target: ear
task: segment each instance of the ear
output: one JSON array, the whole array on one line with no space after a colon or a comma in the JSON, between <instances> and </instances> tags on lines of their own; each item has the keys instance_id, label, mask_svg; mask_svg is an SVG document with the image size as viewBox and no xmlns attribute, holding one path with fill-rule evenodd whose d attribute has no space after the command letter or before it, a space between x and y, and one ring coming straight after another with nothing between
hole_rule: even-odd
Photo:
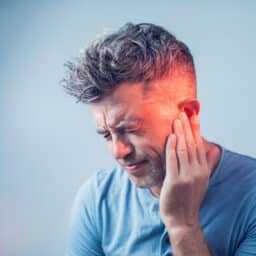
<instances>
[{"instance_id":1,"label":"ear","mask_svg":"<svg viewBox=\"0 0 256 256\"><path fill-rule=\"evenodd\" d=\"M199 103L198 99L193 98L191 99L187 99L183 101L179 104L179 107L180 111L185 112L187 114L188 118L189 118L194 115L198 115L200 110L200 101Z\"/></svg>"}]
</instances>

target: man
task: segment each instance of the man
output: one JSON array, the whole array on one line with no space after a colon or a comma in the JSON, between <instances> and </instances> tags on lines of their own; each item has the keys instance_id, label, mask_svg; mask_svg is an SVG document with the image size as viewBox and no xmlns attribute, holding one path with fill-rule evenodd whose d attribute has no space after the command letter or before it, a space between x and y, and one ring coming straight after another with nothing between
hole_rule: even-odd
<instances>
[{"instance_id":1,"label":"man","mask_svg":"<svg viewBox=\"0 0 256 256\"><path fill-rule=\"evenodd\" d=\"M192 56L187 46L164 29L156 25L143 23L135 25L127 24L115 33L99 38L88 47L81 58L76 62L68 64L69 70L68 77L64 80L66 89L80 101L89 103L96 123L97 132L105 138L110 151L120 166L110 171L100 171L83 185L76 198L72 213L68 250L68 256L105 255L219 255L256 255L256 163L255 159L232 152L218 145L209 142L200 135L199 111L200 106L196 90L196 75Z\"/></svg>"}]
</instances>

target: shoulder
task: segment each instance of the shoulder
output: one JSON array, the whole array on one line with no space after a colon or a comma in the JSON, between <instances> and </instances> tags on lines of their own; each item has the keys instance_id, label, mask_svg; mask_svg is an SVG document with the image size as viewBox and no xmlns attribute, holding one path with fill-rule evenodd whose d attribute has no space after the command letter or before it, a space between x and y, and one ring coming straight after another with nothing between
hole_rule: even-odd
<instances>
[{"instance_id":1,"label":"shoulder","mask_svg":"<svg viewBox=\"0 0 256 256\"><path fill-rule=\"evenodd\" d=\"M246 166L250 168L256 168L256 158L240 153L229 150L224 148L223 151L224 149L225 158L230 162L231 162L235 163L237 167L241 167L242 166L246 167Z\"/></svg>"},{"instance_id":2,"label":"shoulder","mask_svg":"<svg viewBox=\"0 0 256 256\"><path fill-rule=\"evenodd\" d=\"M68 250L70 254L74 253L74 255L102 255L102 239L104 227L104 223L108 221L110 216L107 210L113 205L109 203L110 199L113 201L119 202L119 200L114 200L112 195L117 195L123 186L129 186L129 179L120 167L116 167L111 170L99 170L82 184L76 195L71 211L68 241Z\"/></svg>"},{"instance_id":3,"label":"shoulder","mask_svg":"<svg viewBox=\"0 0 256 256\"><path fill-rule=\"evenodd\" d=\"M229 150L225 150L224 152L226 161L225 164L225 168L230 170L232 173L231 177L232 176L237 179L239 179L241 183L243 182L254 183L255 186L256 184L256 159L250 156L235 152Z\"/></svg>"},{"instance_id":4,"label":"shoulder","mask_svg":"<svg viewBox=\"0 0 256 256\"><path fill-rule=\"evenodd\" d=\"M222 175L223 175L228 178L241 176L241 178L249 176L252 177L254 176L256 179L256 159L250 156L236 152L230 150L222 147L222 154L218 169L219 168L220 170Z\"/></svg>"},{"instance_id":5,"label":"shoulder","mask_svg":"<svg viewBox=\"0 0 256 256\"><path fill-rule=\"evenodd\" d=\"M225 148L221 146L222 150L221 158L218 164L210 181L210 186L217 186L222 189L227 190L237 195L244 196L250 194L252 191L255 192L256 186L256 159L250 156L235 152Z\"/></svg>"},{"instance_id":6,"label":"shoulder","mask_svg":"<svg viewBox=\"0 0 256 256\"><path fill-rule=\"evenodd\" d=\"M130 181L127 175L120 166L116 166L110 170L99 170L82 184L82 185L78 191L76 198L76 200L82 201L86 201L90 200L94 203L98 202L103 199L121 193L121 191L130 186Z\"/></svg>"}]
</instances>

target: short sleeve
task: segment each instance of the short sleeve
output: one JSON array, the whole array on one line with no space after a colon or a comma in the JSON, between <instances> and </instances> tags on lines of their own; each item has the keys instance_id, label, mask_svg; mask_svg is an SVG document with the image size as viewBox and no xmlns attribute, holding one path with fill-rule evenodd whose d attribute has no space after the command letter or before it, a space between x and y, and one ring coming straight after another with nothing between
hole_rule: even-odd
<instances>
[{"instance_id":1,"label":"short sleeve","mask_svg":"<svg viewBox=\"0 0 256 256\"><path fill-rule=\"evenodd\" d=\"M256 225L255 223L253 230L250 231L246 236L244 240L240 245L235 254L235 256L249 256L256 255Z\"/></svg>"},{"instance_id":2,"label":"short sleeve","mask_svg":"<svg viewBox=\"0 0 256 256\"><path fill-rule=\"evenodd\" d=\"M243 240L236 251L235 256L249 256L256 255L256 196L256 192L254 192L252 198L251 196L250 205L250 210L249 208L246 212L246 216L248 221L247 227L247 231L245 235Z\"/></svg>"},{"instance_id":3,"label":"short sleeve","mask_svg":"<svg viewBox=\"0 0 256 256\"><path fill-rule=\"evenodd\" d=\"M97 226L97 216L98 214L96 210L97 194L97 189L93 178L91 178L80 189L77 194L72 208L69 229L68 234L67 249L66 256L100 256L104 255L101 245L101 240L100 233Z\"/></svg>"}]
</instances>

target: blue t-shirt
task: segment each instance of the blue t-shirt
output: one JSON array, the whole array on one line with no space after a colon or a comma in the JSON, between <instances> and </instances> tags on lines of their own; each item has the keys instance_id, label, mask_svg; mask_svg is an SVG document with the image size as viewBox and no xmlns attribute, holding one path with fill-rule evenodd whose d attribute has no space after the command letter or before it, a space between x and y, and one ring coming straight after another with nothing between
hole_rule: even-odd
<instances>
[{"instance_id":1,"label":"blue t-shirt","mask_svg":"<svg viewBox=\"0 0 256 256\"><path fill-rule=\"evenodd\" d=\"M77 195L72 211L67 252L67 256L84 256L105 255L118 256L123 255L146 256L173 255L167 231L160 217L158 199L152 195L148 189L137 188L129 179L126 173L120 166L110 171L99 171L81 187ZM256 159L235 153L222 148L222 153L220 161L210 180L207 192L200 208L200 223L208 245L212 254L220 256L233 255L239 256L246 255L256 255Z\"/></svg>"}]
</instances>

